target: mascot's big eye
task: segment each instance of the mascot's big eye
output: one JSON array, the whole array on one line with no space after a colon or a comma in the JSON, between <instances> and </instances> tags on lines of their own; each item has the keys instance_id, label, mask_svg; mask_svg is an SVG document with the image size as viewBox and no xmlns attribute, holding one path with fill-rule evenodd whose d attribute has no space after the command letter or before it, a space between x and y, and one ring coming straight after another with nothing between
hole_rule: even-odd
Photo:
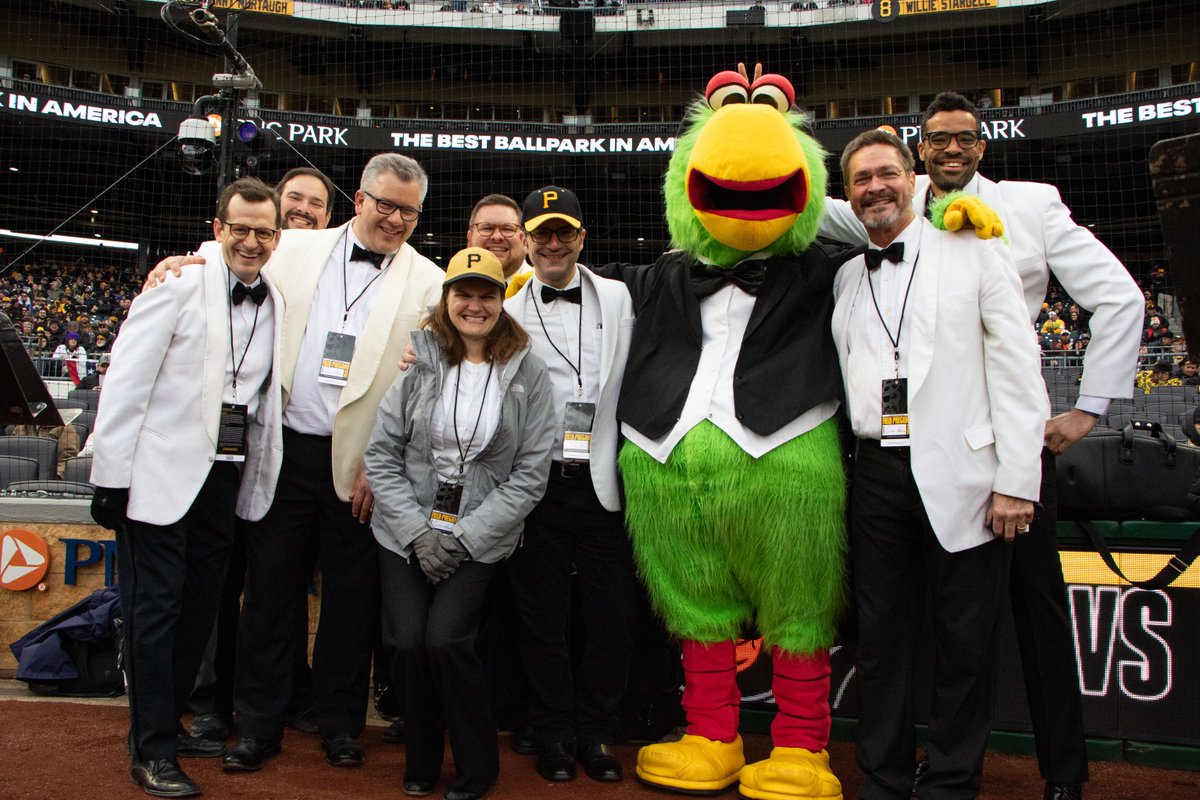
<instances>
[{"instance_id":1,"label":"mascot's big eye","mask_svg":"<svg viewBox=\"0 0 1200 800\"><path fill-rule=\"evenodd\" d=\"M706 89L706 98L709 105L712 109L717 110L725 105L737 103L746 103L749 95L749 85L747 79L737 72L727 70L719 73L710 80Z\"/></svg>"},{"instance_id":2,"label":"mascot's big eye","mask_svg":"<svg viewBox=\"0 0 1200 800\"><path fill-rule=\"evenodd\" d=\"M772 105L781 113L785 113L793 106L795 99L794 88L789 80L781 75L775 74L766 74L757 79L751 88L751 103Z\"/></svg>"}]
</instances>

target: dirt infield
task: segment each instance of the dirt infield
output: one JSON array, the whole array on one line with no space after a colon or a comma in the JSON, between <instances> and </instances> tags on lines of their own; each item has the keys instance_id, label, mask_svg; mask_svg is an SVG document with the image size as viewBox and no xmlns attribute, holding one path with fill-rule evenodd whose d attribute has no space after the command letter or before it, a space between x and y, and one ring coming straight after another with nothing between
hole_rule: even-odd
<instances>
[{"instance_id":1,"label":"dirt infield","mask_svg":"<svg viewBox=\"0 0 1200 800\"><path fill-rule=\"evenodd\" d=\"M135 799L146 796L129 782L123 746L128 714L118 700L95 703L0 698L0 800L72 800L76 798ZM383 726L374 724L363 735L368 747L366 764L359 769L335 769L324 764L317 737L289 732L282 753L257 774L230 775L222 772L219 759L185 760L184 767L205 789L205 797L221 800L263 800L400 798L403 746L382 743ZM570 784L552 784L536 776L532 758L512 753L505 740L501 747L501 778L489 800L664 800L667 796L628 779L619 784L598 784L582 776ZM1092 800L1195 800L1200 797L1200 773L1163 771L1122 763L1094 762L1086 796ZM1039 799L1042 793L1035 762L1028 757L988 754L982 797L988 800ZM849 742L835 742L831 747L834 769L843 781L847 798L853 797L860 779ZM747 737L748 757L764 757L770 745L764 736ZM617 750L629 774L635 757L635 746L620 746ZM21 698L21 688L5 690L0 696ZM438 794L449 788L448 773L444 773ZM722 797L736 799L732 790Z\"/></svg>"}]
</instances>

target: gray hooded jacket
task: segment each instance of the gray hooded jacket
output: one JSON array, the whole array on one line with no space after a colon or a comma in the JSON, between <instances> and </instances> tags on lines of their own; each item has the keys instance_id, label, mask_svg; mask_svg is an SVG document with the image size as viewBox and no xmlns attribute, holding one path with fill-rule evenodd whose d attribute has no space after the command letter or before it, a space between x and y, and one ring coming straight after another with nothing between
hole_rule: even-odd
<instances>
[{"instance_id":1,"label":"gray hooded jacket","mask_svg":"<svg viewBox=\"0 0 1200 800\"><path fill-rule=\"evenodd\" d=\"M506 363L500 364L501 414L496 431L478 456L465 465L459 518L452 531L474 560L494 564L510 555L518 545L525 518L543 496L549 475L555 420L550 382L544 363L526 347ZM399 376L381 401L378 418L365 454L366 474L376 502L371 524L377 542L405 558L412 554L411 541L427 530L438 481L434 467L430 429L434 406L441 394L446 365L437 342L428 330L417 331L411 335L418 363Z\"/></svg>"}]
</instances>

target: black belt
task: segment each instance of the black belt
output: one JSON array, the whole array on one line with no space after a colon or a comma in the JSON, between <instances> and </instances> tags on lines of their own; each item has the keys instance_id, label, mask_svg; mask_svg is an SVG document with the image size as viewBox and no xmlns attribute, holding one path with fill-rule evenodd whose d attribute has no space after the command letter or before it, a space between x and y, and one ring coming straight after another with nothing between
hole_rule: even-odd
<instances>
[{"instance_id":1,"label":"black belt","mask_svg":"<svg viewBox=\"0 0 1200 800\"><path fill-rule=\"evenodd\" d=\"M551 474L570 479L590 479L590 467L589 462L583 461L552 461L552 465Z\"/></svg>"}]
</instances>

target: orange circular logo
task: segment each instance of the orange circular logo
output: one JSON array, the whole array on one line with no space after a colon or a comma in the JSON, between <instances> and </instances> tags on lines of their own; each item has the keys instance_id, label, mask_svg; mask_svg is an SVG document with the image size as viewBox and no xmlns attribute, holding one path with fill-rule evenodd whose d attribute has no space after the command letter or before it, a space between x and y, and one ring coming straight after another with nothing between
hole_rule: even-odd
<instances>
[{"instance_id":1,"label":"orange circular logo","mask_svg":"<svg viewBox=\"0 0 1200 800\"><path fill-rule=\"evenodd\" d=\"M49 569L49 552L46 544L36 533L17 529L4 532L0 539L0 587L16 591L28 589L38 585Z\"/></svg>"}]
</instances>

